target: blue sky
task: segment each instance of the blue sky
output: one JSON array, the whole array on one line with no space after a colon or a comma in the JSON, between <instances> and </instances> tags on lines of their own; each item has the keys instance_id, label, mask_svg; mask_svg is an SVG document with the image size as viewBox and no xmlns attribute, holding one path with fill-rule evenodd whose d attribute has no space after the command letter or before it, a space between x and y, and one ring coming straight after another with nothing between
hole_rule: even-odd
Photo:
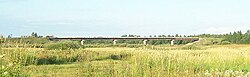
<instances>
[{"instance_id":1,"label":"blue sky","mask_svg":"<svg viewBox=\"0 0 250 77\"><path fill-rule=\"evenodd\" d=\"M48 34L58 36L119 36L125 34L154 35L163 34L192 34L213 33L211 34L220 33L227 33L231 31L235 31L240 30L244 31L250 29L250 0L0 0L0 34L4 35L13 34L13 36L28 35L32 32L36 32L41 35L46 35Z\"/></svg>"}]
</instances>

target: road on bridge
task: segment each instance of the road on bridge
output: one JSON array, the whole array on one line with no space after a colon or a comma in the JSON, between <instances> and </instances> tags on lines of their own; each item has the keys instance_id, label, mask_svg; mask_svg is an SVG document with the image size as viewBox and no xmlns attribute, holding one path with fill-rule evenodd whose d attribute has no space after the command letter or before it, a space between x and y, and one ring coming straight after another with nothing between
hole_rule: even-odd
<instances>
[{"instance_id":1,"label":"road on bridge","mask_svg":"<svg viewBox=\"0 0 250 77\"><path fill-rule=\"evenodd\" d=\"M49 40L81 40L81 44L83 44L83 41L88 40L113 40L113 43L116 44L116 41L119 40L143 40L143 43L146 44L147 44L147 41L150 40L171 40L171 45L174 45L174 41L179 40L192 41L192 42L200 40L198 39L200 38L188 37L59 37L61 38L57 37L50 37Z\"/></svg>"}]
</instances>

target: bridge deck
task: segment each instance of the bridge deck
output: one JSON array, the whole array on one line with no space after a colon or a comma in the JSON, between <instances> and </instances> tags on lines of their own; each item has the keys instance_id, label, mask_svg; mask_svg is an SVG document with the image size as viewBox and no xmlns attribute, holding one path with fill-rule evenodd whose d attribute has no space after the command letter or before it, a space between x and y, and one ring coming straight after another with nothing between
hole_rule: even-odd
<instances>
[{"instance_id":1,"label":"bridge deck","mask_svg":"<svg viewBox=\"0 0 250 77\"><path fill-rule=\"evenodd\" d=\"M52 37L48 39L53 40L182 40L191 41L195 41L199 40L199 38L187 37L62 37L60 38L56 37Z\"/></svg>"}]
</instances>

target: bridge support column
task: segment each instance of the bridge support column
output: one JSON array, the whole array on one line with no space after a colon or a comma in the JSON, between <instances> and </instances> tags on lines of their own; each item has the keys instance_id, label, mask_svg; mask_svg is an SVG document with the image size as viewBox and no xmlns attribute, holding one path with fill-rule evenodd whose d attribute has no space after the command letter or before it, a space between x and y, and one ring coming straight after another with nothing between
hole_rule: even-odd
<instances>
[{"instance_id":1,"label":"bridge support column","mask_svg":"<svg viewBox=\"0 0 250 77\"><path fill-rule=\"evenodd\" d=\"M174 45L174 41L176 40L171 40L171 45Z\"/></svg>"},{"instance_id":2,"label":"bridge support column","mask_svg":"<svg viewBox=\"0 0 250 77\"><path fill-rule=\"evenodd\" d=\"M113 45L116 45L116 41L118 40L113 40Z\"/></svg>"},{"instance_id":3,"label":"bridge support column","mask_svg":"<svg viewBox=\"0 0 250 77\"><path fill-rule=\"evenodd\" d=\"M84 41L86 40L81 40L81 45L84 45Z\"/></svg>"},{"instance_id":4,"label":"bridge support column","mask_svg":"<svg viewBox=\"0 0 250 77\"><path fill-rule=\"evenodd\" d=\"M143 44L146 45L147 45L147 41L149 40L143 40Z\"/></svg>"}]
</instances>

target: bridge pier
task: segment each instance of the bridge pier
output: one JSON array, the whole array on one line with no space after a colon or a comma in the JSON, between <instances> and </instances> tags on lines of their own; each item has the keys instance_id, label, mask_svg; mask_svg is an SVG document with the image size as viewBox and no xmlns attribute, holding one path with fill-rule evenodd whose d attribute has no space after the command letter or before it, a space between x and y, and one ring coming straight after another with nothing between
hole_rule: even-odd
<instances>
[{"instance_id":1,"label":"bridge pier","mask_svg":"<svg viewBox=\"0 0 250 77\"><path fill-rule=\"evenodd\" d=\"M113 40L113 45L116 45L116 41L118 40Z\"/></svg>"},{"instance_id":2,"label":"bridge pier","mask_svg":"<svg viewBox=\"0 0 250 77\"><path fill-rule=\"evenodd\" d=\"M171 40L171 45L174 45L174 41L176 40Z\"/></svg>"},{"instance_id":3,"label":"bridge pier","mask_svg":"<svg viewBox=\"0 0 250 77\"><path fill-rule=\"evenodd\" d=\"M146 45L147 45L147 41L149 40L143 40L143 44Z\"/></svg>"},{"instance_id":4,"label":"bridge pier","mask_svg":"<svg viewBox=\"0 0 250 77\"><path fill-rule=\"evenodd\" d=\"M86 40L81 40L81 45L84 45L84 41Z\"/></svg>"}]
</instances>

